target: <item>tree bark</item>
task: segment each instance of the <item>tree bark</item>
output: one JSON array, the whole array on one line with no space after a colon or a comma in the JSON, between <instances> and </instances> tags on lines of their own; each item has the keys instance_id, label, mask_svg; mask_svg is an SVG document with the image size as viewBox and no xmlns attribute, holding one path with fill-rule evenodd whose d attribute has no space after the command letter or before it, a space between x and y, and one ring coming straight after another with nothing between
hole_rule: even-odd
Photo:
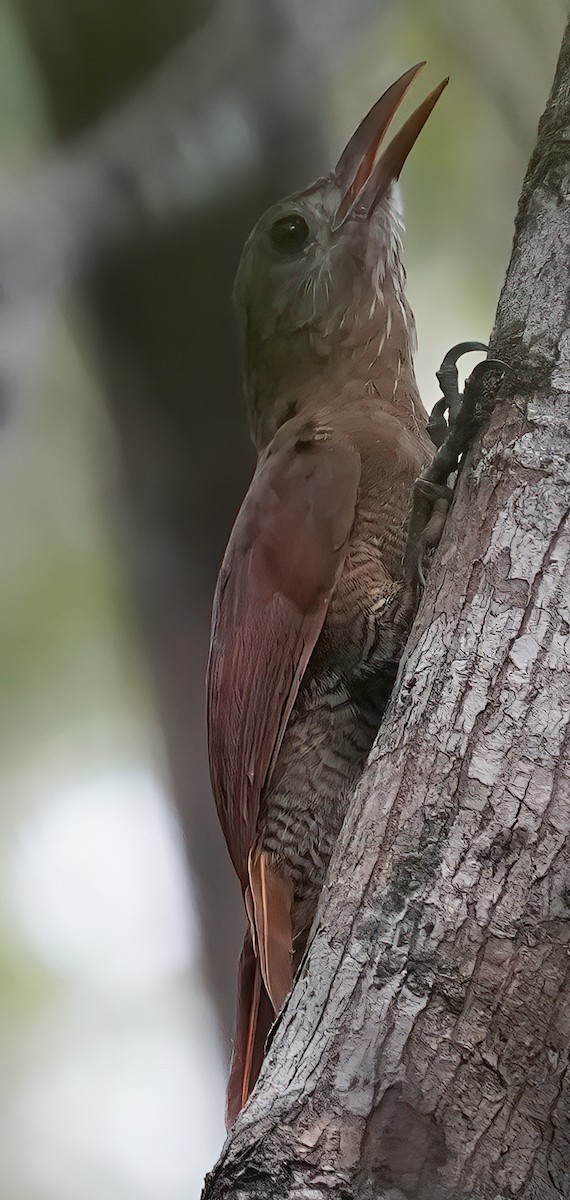
<instances>
[{"instance_id":1,"label":"tree bark","mask_svg":"<svg viewBox=\"0 0 570 1200\"><path fill-rule=\"evenodd\" d=\"M387 716L335 852L305 966L279 1023L259 1083L204 1188L203 1199L390 1200L559 1200L570 1197L570 656L570 204L570 25L521 195L513 251L496 319L491 350L511 366L481 436L466 462Z\"/></svg>"}]
</instances>

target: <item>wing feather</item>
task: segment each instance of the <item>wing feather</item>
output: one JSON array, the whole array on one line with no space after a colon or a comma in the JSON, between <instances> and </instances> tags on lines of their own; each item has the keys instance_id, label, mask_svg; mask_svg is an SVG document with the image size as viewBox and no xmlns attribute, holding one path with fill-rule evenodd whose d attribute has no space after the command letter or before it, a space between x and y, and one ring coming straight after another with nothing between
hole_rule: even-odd
<instances>
[{"instance_id":1,"label":"wing feather","mask_svg":"<svg viewBox=\"0 0 570 1200\"><path fill-rule=\"evenodd\" d=\"M261 793L269 779L305 669L320 633L332 595L343 566L354 519L361 466L359 453L347 436L331 431L282 427L260 463L235 524L222 566L215 595L208 676L208 741L213 792L229 850L244 890L247 886L248 855L254 840Z\"/></svg>"}]
</instances>

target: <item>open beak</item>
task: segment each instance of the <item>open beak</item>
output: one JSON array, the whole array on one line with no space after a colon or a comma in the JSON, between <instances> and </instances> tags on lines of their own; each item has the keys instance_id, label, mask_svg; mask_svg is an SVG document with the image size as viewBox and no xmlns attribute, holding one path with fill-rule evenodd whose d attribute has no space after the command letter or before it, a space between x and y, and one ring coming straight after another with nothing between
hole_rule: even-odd
<instances>
[{"instance_id":1,"label":"open beak","mask_svg":"<svg viewBox=\"0 0 570 1200\"><path fill-rule=\"evenodd\" d=\"M341 198L334 222L333 228L338 229L349 215L370 216L379 201L386 193L391 183L398 179L406 159L438 99L448 82L448 77L438 85L409 117L378 159L377 153L385 133L415 76L425 64L421 62L411 68L392 84L366 115L349 141L338 162L333 175L341 191Z\"/></svg>"}]
</instances>

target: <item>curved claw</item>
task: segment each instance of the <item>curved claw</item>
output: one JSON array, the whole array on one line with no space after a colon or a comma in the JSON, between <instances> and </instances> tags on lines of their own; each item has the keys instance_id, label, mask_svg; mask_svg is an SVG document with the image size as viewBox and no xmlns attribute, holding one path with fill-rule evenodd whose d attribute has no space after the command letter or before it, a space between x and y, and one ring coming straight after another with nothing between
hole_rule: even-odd
<instances>
[{"instance_id":1,"label":"curved claw","mask_svg":"<svg viewBox=\"0 0 570 1200\"><path fill-rule=\"evenodd\" d=\"M502 360L496 359L485 359L475 365L471 374L471 378L482 374L486 371L495 369L500 370L503 372L509 370L509 365Z\"/></svg>"},{"instance_id":2,"label":"curved claw","mask_svg":"<svg viewBox=\"0 0 570 1200\"><path fill-rule=\"evenodd\" d=\"M475 352L488 352L488 345L475 341L466 341L454 345L446 354L441 364L440 370L445 369L451 366L455 367L459 358L468 353Z\"/></svg>"},{"instance_id":3,"label":"curved claw","mask_svg":"<svg viewBox=\"0 0 570 1200\"><path fill-rule=\"evenodd\" d=\"M482 385L482 381L486 375L495 371L500 372L502 377L509 369L508 364L502 360L496 359L486 359L481 362L477 363L467 380L465 381L464 392L464 397L473 403L472 398L473 391L478 391Z\"/></svg>"},{"instance_id":4,"label":"curved claw","mask_svg":"<svg viewBox=\"0 0 570 1200\"><path fill-rule=\"evenodd\" d=\"M458 372L457 363L460 357L468 353L477 352L487 352L488 348L485 344L475 341L466 341L454 345L446 354L436 375L446 402L445 407L449 412L449 427L453 424L457 418L461 407L461 399L458 387ZM435 437L431 434L433 440L438 444L437 439L442 439L441 420L434 430Z\"/></svg>"},{"instance_id":5,"label":"curved claw","mask_svg":"<svg viewBox=\"0 0 570 1200\"><path fill-rule=\"evenodd\" d=\"M474 341L465 341L455 345L446 353L438 371L436 373L436 377L443 389L446 381L452 379L455 383L458 377L457 364L459 358L468 353L475 352L488 352L488 345Z\"/></svg>"},{"instance_id":6,"label":"curved claw","mask_svg":"<svg viewBox=\"0 0 570 1200\"><path fill-rule=\"evenodd\" d=\"M478 341L465 341L455 345L447 352L436 375L443 394L440 400L433 406L427 428L427 432L438 449L443 445L450 430L456 423L462 410L463 401L473 404L474 391L484 374L493 370L507 371L509 365L498 359L486 359L476 365L466 381L463 397L459 391L457 361L467 353L488 351L488 346ZM444 415L449 413L447 421Z\"/></svg>"},{"instance_id":7,"label":"curved claw","mask_svg":"<svg viewBox=\"0 0 570 1200\"><path fill-rule=\"evenodd\" d=\"M440 400L435 403L429 415L429 419L427 427L427 431L434 445L439 448L443 443L448 433L448 424L445 418L445 414L449 406L446 397L442 396Z\"/></svg>"}]
</instances>

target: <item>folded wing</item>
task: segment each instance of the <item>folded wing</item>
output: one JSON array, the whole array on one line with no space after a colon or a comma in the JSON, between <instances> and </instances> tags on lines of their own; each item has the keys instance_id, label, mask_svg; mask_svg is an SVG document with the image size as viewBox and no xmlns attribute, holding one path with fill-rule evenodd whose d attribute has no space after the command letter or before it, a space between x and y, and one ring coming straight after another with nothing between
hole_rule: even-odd
<instances>
[{"instance_id":1,"label":"folded wing","mask_svg":"<svg viewBox=\"0 0 570 1200\"><path fill-rule=\"evenodd\" d=\"M234 865L245 891L248 881L248 856L254 841L262 791L269 779L305 669L320 633L332 594L343 567L355 514L361 464L359 454L348 438L332 431L306 427L295 430L292 422L281 428L260 463L234 527L220 573L215 597L208 677L208 733L211 779L216 805Z\"/></svg>"}]
</instances>

